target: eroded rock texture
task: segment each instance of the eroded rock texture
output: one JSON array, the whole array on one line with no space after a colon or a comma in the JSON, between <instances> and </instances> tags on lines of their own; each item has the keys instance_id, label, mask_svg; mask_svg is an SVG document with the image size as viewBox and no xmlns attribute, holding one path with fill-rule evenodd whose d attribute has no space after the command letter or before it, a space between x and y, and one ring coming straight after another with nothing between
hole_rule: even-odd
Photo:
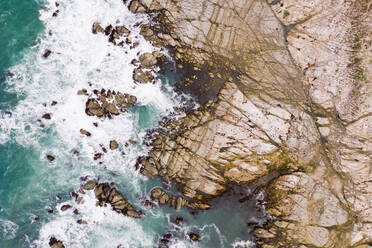
<instances>
[{"instance_id":1,"label":"eroded rock texture","mask_svg":"<svg viewBox=\"0 0 372 248\"><path fill-rule=\"evenodd\" d=\"M186 117L164 124L168 131L157 134L153 143L154 147L148 160L142 163L144 174L151 176L158 174L183 185L183 194L202 201L204 194L215 196L225 191L228 183L232 182L241 184L250 183L272 171L279 171L286 174L274 179L268 186L268 211L278 218L263 229L257 229L254 234L263 240L257 242L263 247L365 247L372 241L372 178L371 170L372 144L371 120L372 86L371 78L372 62L371 42L372 24L372 5L369 1L295 0L265 1L261 0L182 0L178 1L156 0L132 1L130 7L132 11L159 11L158 20L166 27L162 29L143 28L143 35L158 45L173 46L175 58L192 69L186 79L185 88L197 85L199 95L208 96L204 108L190 113Z\"/></svg>"}]
</instances>

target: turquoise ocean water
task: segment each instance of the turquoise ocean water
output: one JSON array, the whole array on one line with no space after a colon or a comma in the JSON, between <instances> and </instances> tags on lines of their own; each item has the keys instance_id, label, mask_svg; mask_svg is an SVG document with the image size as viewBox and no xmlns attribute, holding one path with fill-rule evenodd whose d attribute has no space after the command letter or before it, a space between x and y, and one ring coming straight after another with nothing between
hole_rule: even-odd
<instances>
[{"instance_id":1,"label":"turquoise ocean water","mask_svg":"<svg viewBox=\"0 0 372 248\"><path fill-rule=\"evenodd\" d=\"M131 77L133 68L130 63L137 53L151 51L155 49L138 35L139 30L135 23L148 21L146 16L131 14L120 0L62 0L57 7L54 1L42 0L1 0L0 5L0 219L0 248L35 247L49 247L48 242L52 235L63 241L66 247L185 247L251 247L248 223L255 221L260 211L256 209L253 201L240 203L232 196L226 196L211 211L200 211L192 214L186 209L177 212L167 207L150 209L141 205L153 187L163 185L159 180L149 180L138 174L134 167L137 156L147 154L148 148L141 145L145 132L156 125L163 116L167 116L172 108L182 104L171 88L172 83L165 77L153 85L135 85ZM147 214L139 220L115 214L110 208L96 207L93 195L86 194L83 205L76 206L69 194L80 187L83 175L104 182L114 182L119 190L137 208ZM124 91L138 97L138 105L126 113L109 120L101 120L86 116L84 110L86 98L76 95L77 90L90 87ZM91 26L94 21L99 21L103 24L120 23L131 29L131 38L141 44L133 50L111 46L103 35L92 35ZM106 146L112 138L120 143L119 151L109 151L100 162L93 160L93 154ZM58 209L65 203L71 204L81 212L78 217L71 211L62 212ZM191 231L201 234L201 241L194 243L186 239L186 234ZM159 243L162 234L172 233L171 241L166 246ZM79 134L80 127L92 131L92 137L88 139ZM41 57L47 48L53 52L48 59ZM181 216L186 221L175 225L173 219ZM52 119L47 121L40 117L45 113L51 113ZM51 164L45 157L51 153L56 159ZM130 138L138 142L133 145L123 146ZM87 221L88 225L79 225L76 221L82 218ZM51 15L59 9L57 18ZM98 122L98 127L93 126L92 122Z\"/></svg>"}]
</instances>

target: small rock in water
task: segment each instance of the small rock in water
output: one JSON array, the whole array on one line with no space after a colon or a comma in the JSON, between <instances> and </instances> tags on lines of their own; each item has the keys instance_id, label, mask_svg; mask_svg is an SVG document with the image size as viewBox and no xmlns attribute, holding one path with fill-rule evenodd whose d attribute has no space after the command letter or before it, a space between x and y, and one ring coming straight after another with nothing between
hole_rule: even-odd
<instances>
[{"instance_id":1,"label":"small rock in water","mask_svg":"<svg viewBox=\"0 0 372 248\"><path fill-rule=\"evenodd\" d=\"M48 207L47 212L52 214L53 212L54 214L54 210L50 208L49 209Z\"/></svg>"},{"instance_id":2,"label":"small rock in water","mask_svg":"<svg viewBox=\"0 0 372 248\"><path fill-rule=\"evenodd\" d=\"M76 215L79 215L79 211L76 209L72 212Z\"/></svg>"},{"instance_id":3,"label":"small rock in water","mask_svg":"<svg viewBox=\"0 0 372 248\"><path fill-rule=\"evenodd\" d=\"M51 106L55 106L58 102L56 101L52 101L51 104Z\"/></svg>"},{"instance_id":4,"label":"small rock in water","mask_svg":"<svg viewBox=\"0 0 372 248\"><path fill-rule=\"evenodd\" d=\"M91 190L95 188L96 184L97 183L93 180L91 180L89 181L83 185L83 189L87 190Z\"/></svg>"},{"instance_id":5,"label":"small rock in water","mask_svg":"<svg viewBox=\"0 0 372 248\"><path fill-rule=\"evenodd\" d=\"M88 95L88 94L86 89L82 89L77 91L77 95Z\"/></svg>"},{"instance_id":6,"label":"small rock in water","mask_svg":"<svg viewBox=\"0 0 372 248\"><path fill-rule=\"evenodd\" d=\"M58 240L54 237L51 237L49 241L49 246L52 248L65 248L64 243L63 245L62 241Z\"/></svg>"},{"instance_id":7,"label":"small rock in water","mask_svg":"<svg viewBox=\"0 0 372 248\"><path fill-rule=\"evenodd\" d=\"M47 113L43 115L42 118L50 120L51 118L51 114L49 113Z\"/></svg>"},{"instance_id":8,"label":"small rock in water","mask_svg":"<svg viewBox=\"0 0 372 248\"><path fill-rule=\"evenodd\" d=\"M44 58L48 58L51 54L52 53L51 50L47 49L47 51L46 49L43 55Z\"/></svg>"},{"instance_id":9,"label":"small rock in water","mask_svg":"<svg viewBox=\"0 0 372 248\"><path fill-rule=\"evenodd\" d=\"M88 222L84 220L80 219L76 221L78 222L76 223L81 224L88 224Z\"/></svg>"},{"instance_id":10,"label":"small rock in water","mask_svg":"<svg viewBox=\"0 0 372 248\"><path fill-rule=\"evenodd\" d=\"M97 153L95 154L94 155L94 160L97 160L101 158L103 154L101 153Z\"/></svg>"},{"instance_id":11,"label":"small rock in water","mask_svg":"<svg viewBox=\"0 0 372 248\"><path fill-rule=\"evenodd\" d=\"M110 149L113 150L117 149L118 148L118 144L115 140L111 140L110 143Z\"/></svg>"},{"instance_id":12,"label":"small rock in water","mask_svg":"<svg viewBox=\"0 0 372 248\"><path fill-rule=\"evenodd\" d=\"M95 22L92 27L92 33L95 34L99 32L102 33L106 32L105 31L98 22Z\"/></svg>"},{"instance_id":13,"label":"small rock in water","mask_svg":"<svg viewBox=\"0 0 372 248\"><path fill-rule=\"evenodd\" d=\"M47 159L51 162L55 160L55 157L51 155L47 155Z\"/></svg>"},{"instance_id":14,"label":"small rock in water","mask_svg":"<svg viewBox=\"0 0 372 248\"><path fill-rule=\"evenodd\" d=\"M86 130L82 129L80 129L80 133L87 136L91 136L91 133Z\"/></svg>"},{"instance_id":15,"label":"small rock in water","mask_svg":"<svg viewBox=\"0 0 372 248\"><path fill-rule=\"evenodd\" d=\"M61 211L65 211L71 208L72 206L67 204L65 206L64 204L61 208Z\"/></svg>"},{"instance_id":16,"label":"small rock in water","mask_svg":"<svg viewBox=\"0 0 372 248\"><path fill-rule=\"evenodd\" d=\"M200 241L200 236L197 234L193 233L189 233L188 236L190 239L190 240L195 241Z\"/></svg>"}]
</instances>

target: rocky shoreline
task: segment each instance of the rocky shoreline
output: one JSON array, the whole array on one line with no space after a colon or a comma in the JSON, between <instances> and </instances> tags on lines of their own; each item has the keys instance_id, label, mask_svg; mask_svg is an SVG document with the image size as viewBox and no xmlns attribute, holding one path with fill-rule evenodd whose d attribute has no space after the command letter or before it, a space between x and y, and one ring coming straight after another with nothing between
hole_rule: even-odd
<instances>
[{"instance_id":1,"label":"rocky shoreline","mask_svg":"<svg viewBox=\"0 0 372 248\"><path fill-rule=\"evenodd\" d=\"M148 25L139 23L143 37L157 47L167 49L175 63L175 68L181 78L176 87L179 92L191 95L200 107L186 111L184 116L164 119L158 128L148 133L147 142L152 148L147 157L138 157L136 168L144 175L150 178L159 177L166 182L177 186L178 194L172 194L161 188L153 188L145 205L153 207L167 205L179 211L182 207L204 210L211 208L215 199L229 191L232 184L244 188L253 187L265 191L265 200L260 203L271 216L265 224L253 224L255 240L258 247L350 247L367 248L372 243L372 132L372 59L372 5L364 0L338 2L314 0L305 2L296 0L233 0L229 1L207 0L183 0L179 1L157 0L133 0L125 3L133 13L147 13L152 19ZM91 92L82 88L77 94L87 98L85 111L87 115L102 118L113 118L136 104L136 96L107 89L96 89ZM86 182L79 191L72 194L78 204L85 190L93 190L99 206L110 205L117 212L138 219L143 213L134 209L112 185L91 180ZM136 83L153 83L158 69L167 72L168 60L164 54L157 52L140 54L132 63L135 67L132 77ZM93 22L91 32L104 34L115 46L129 45L132 50L138 45L128 38L130 32L126 27L109 25L103 28L99 22ZM53 237L50 241L50 247L64 247L62 242ZM99 160L108 149L101 147L104 153L96 152L93 160ZM120 145L113 139L108 145L112 151ZM189 240L198 241L200 237L194 233L189 233ZM80 133L88 137L93 134L81 128ZM47 112L42 118L48 120L53 116ZM72 207L64 204L62 211L67 211ZM49 50L43 55L46 59L53 52ZM47 154L47 158L51 163L56 158ZM166 244L170 238L165 234L163 239Z\"/></svg>"},{"instance_id":2,"label":"rocky shoreline","mask_svg":"<svg viewBox=\"0 0 372 248\"><path fill-rule=\"evenodd\" d=\"M279 175L266 185L268 212L276 218L263 228L257 228L254 233L258 240L256 244L262 247L367 247L372 242L371 221L372 197L371 169L371 89L371 5L366 1L347 1L335 3L331 1L315 1L305 2L292 0L270 1L200 1L134 0L128 5L131 12L150 13L154 16L153 25L141 27L141 33L155 46L167 47L176 61L178 70L184 71L180 89L193 95L203 108L189 112L185 117L164 123L164 128L152 134L152 150L147 158L140 159L138 166L144 174L150 177L158 176L182 186L182 193L187 197L204 203L211 197L219 196L227 190L229 182L246 186L275 171ZM159 201L165 200L160 190Z\"/></svg>"}]
</instances>

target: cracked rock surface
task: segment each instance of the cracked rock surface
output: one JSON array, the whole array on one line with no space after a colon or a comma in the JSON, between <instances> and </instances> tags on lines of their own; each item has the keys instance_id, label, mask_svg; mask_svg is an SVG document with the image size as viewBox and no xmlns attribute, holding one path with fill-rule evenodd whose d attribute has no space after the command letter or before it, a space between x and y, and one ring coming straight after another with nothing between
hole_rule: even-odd
<instances>
[{"instance_id":1,"label":"cracked rock surface","mask_svg":"<svg viewBox=\"0 0 372 248\"><path fill-rule=\"evenodd\" d=\"M153 148L148 159L142 162L142 171L149 176L161 175L167 180L181 184L185 196L203 201L205 195L216 196L226 191L229 183L249 184L272 172L281 172L267 186L267 210L276 218L264 227L255 230L258 246L265 247L366 247L372 242L372 87L372 4L365 0L346 1L318 0L303 1L295 0L264 1L260 0L182 0L178 1L158 0L133 0L129 7L133 12L156 11L160 13L156 19L166 27L160 31L152 27L143 27L145 37L158 46L172 46L177 63L193 69L188 71L187 85L196 85L199 95L215 94L206 100L203 108L190 112L184 117L164 123L166 130L153 135Z\"/></svg>"}]
</instances>

